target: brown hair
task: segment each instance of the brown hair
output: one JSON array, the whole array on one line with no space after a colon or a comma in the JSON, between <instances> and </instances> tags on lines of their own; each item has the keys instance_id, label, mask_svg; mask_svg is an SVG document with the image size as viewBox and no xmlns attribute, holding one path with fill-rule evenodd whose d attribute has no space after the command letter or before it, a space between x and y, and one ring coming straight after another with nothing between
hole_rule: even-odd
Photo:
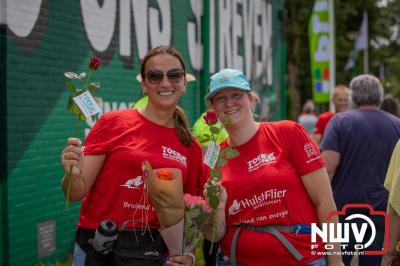
<instances>
[{"instance_id":1,"label":"brown hair","mask_svg":"<svg viewBox=\"0 0 400 266\"><path fill-rule=\"evenodd\" d=\"M175 111L173 115L175 129L178 136L180 142L186 146L192 146L193 137L189 128L188 120L182 108L177 106ZM180 62L182 66L184 73L186 73L186 67L182 57L178 51L174 47L161 45L161 46L156 47L147 52L142 61L141 66L140 72L143 82L145 79L145 67L147 62L151 57L162 54L166 54L171 55L177 58Z\"/></svg>"}]
</instances>

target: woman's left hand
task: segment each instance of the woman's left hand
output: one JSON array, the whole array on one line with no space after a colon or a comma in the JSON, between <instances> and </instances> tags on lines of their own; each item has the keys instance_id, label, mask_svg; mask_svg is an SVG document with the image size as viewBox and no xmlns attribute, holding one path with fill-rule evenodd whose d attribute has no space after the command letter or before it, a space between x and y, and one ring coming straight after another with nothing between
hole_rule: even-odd
<instances>
[{"instance_id":1,"label":"woman's left hand","mask_svg":"<svg viewBox=\"0 0 400 266\"><path fill-rule=\"evenodd\" d=\"M180 256L176 256L170 257L168 261L167 260L167 265L172 266L180 266L184 265L186 266L190 266L194 265L192 257L188 255L184 255Z\"/></svg>"}]
</instances>

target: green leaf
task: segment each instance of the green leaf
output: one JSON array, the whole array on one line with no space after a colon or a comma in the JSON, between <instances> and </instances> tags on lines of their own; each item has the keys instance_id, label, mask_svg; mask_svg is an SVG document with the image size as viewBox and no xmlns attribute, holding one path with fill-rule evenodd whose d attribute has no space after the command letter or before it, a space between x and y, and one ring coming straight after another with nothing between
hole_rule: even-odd
<instances>
[{"instance_id":1,"label":"green leaf","mask_svg":"<svg viewBox=\"0 0 400 266\"><path fill-rule=\"evenodd\" d=\"M216 164L217 167L222 167L226 165L227 164L227 160L224 158L219 158Z\"/></svg>"},{"instance_id":2,"label":"green leaf","mask_svg":"<svg viewBox=\"0 0 400 266\"><path fill-rule=\"evenodd\" d=\"M210 141L210 138L203 138L205 139L201 139L200 142L202 144L206 143Z\"/></svg>"},{"instance_id":3,"label":"green leaf","mask_svg":"<svg viewBox=\"0 0 400 266\"><path fill-rule=\"evenodd\" d=\"M216 209L217 209L218 205L219 205L219 201L218 197L214 195L210 195L209 198L209 203L211 207L211 208Z\"/></svg>"},{"instance_id":4,"label":"green leaf","mask_svg":"<svg viewBox=\"0 0 400 266\"><path fill-rule=\"evenodd\" d=\"M69 112L75 112L73 111L74 109L75 101L74 103L73 98L72 96L69 96L67 108L68 113Z\"/></svg>"},{"instance_id":5,"label":"green leaf","mask_svg":"<svg viewBox=\"0 0 400 266\"><path fill-rule=\"evenodd\" d=\"M67 111L77 115L79 116L79 119L83 120L87 119L86 118L74 101L72 96L69 96L68 104L67 107Z\"/></svg>"},{"instance_id":6,"label":"green leaf","mask_svg":"<svg viewBox=\"0 0 400 266\"><path fill-rule=\"evenodd\" d=\"M227 147L225 154L225 157L229 159L232 159L236 157L240 154L239 151L230 147L229 146L229 150Z\"/></svg>"},{"instance_id":7,"label":"green leaf","mask_svg":"<svg viewBox=\"0 0 400 266\"><path fill-rule=\"evenodd\" d=\"M79 77L76 73L72 72L65 72L64 75L66 78L73 79L79 79Z\"/></svg>"},{"instance_id":8,"label":"green leaf","mask_svg":"<svg viewBox=\"0 0 400 266\"><path fill-rule=\"evenodd\" d=\"M210 171L210 176L212 177L216 177L219 181L222 177L221 171L217 168L212 169Z\"/></svg>"},{"instance_id":9,"label":"green leaf","mask_svg":"<svg viewBox=\"0 0 400 266\"><path fill-rule=\"evenodd\" d=\"M207 189L207 195L209 195L210 196L215 194L216 192L216 187L212 186L209 186Z\"/></svg>"},{"instance_id":10,"label":"green leaf","mask_svg":"<svg viewBox=\"0 0 400 266\"><path fill-rule=\"evenodd\" d=\"M80 110L79 108L79 116L80 120L86 120L86 117Z\"/></svg>"},{"instance_id":11,"label":"green leaf","mask_svg":"<svg viewBox=\"0 0 400 266\"><path fill-rule=\"evenodd\" d=\"M189 213L187 210L185 213L185 218L184 222L185 224L185 228L190 228L190 227L192 224L192 220L190 218Z\"/></svg>"},{"instance_id":12,"label":"green leaf","mask_svg":"<svg viewBox=\"0 0 400 266\"><path fill-rule=\"evenodd\" d=\"M231 124L232 122L232 120L230 119L226 119L222 122L224 123L222 124L226 126Z\"/></svg>"},{"instance_id":13,"label":"green leaf","mask_svg":"<svg viewBox=\"0 0 400 266\"><path fill-rule=\"evenodd\" d=\"M212 137L208 134L203 134L202 136L209 139Z\"/></svg>"},{"instance_id":14,"label":"green leaf","mask_svg":"<svg viewBox=\"0 0 400 266\"><path fill-rule=\"evenodd\" d=\"M214 126L210 126L210 131L214 134L219 134L220 130L219 128Z\"/></svg>"},{"instance_id":15,"label":"green leaf","mask_svg":"<svg viewBox=\"0 0 400 266\"><path fill-rule=\"evenodd\" d=\"M190 209L192 210L188 212L190 213L188 213L190 218L193 218L191 219L195 218L200 215L200 210L195 208L194 209Z\"/></svg>"},{"instance_id":16,"label":"green leaf","mask_svg":"<svg viewBox=\"0 0 400 266\"><path fill-rule=\"evenodd\" d=\"M225 148L221 150L220 151L218 155L218 158L225 158L226 149L228 148Z\"/></svg>"},{"instance_id":17,"label":"green leaf","mask_svg":"<svg viewBox=\"0 0 400 266\"><path fill-rule=\"evenodd\" d=\"M77 93L76 89L78 88L71 82L67 81L64 82L66 83L64 83L67 89L71 92L75 94Z\"/></svg>"}]
</instances>

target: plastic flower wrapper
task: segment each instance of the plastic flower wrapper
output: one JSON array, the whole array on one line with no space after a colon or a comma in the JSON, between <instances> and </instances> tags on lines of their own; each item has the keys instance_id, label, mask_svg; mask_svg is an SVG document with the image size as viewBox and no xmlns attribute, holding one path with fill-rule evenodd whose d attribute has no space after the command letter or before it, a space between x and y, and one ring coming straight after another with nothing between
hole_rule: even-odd
<instances>
[{"instance_id":1,"label":"plastic flower wrapper","mask_svg":"<svg viewBox=\"0 0 400 266\"><path fill-rule=\"evenodd\" d=\"M143 174L145 177L146 187L152 203L156 210L157 216L161 227L159 231L168 248L170 256L182 255L183 247L184 217L183 187L182 182L182 171L176 168L166 168L152 169L151 164L147 161L145 161L142 166Z\"/></svg>"},{"instance_id":2,"label":"plastic flower wrapper","mask_svg":"<svg viewBox=\"0 0 400 266\"><path fill-rule=\"evenodd\" d=\"M219 200L217 196L218 189L215 182L219 182L222 178L222 176L220 168L226 165L228 159L232 159L238 156L239 152L235 149L229 146L228 146L221 150L219 146L216 141L224 125L229 125L230 121L231 120L227 120L222 123L220 127L216 126L218 122L217 114L213 111L209 111L203 116L204 122L210 126L210 134L204 134L202 142L210 141L204 160L204 163L210 167L210 178L208 181L207 195L209 204L213 210L217 209L219 204ZM213 225L212 230L212 244L210 250L211 253L213 246L215 229Z\"/></svg>"},{"instance_id":3,"label":"plastic flower wrapper","mask_svg":"<svg viewBox=\"0 0 400 266\"><path fill-rule=\"evenodd\" d=\"M185 252L183 253L189 252L196 247L202 236L201 232L208 222L211 217L212 210L209 205L207 201L202 197L198 196L193 196L189 194L183 195L185 208L184 231L184 242Z\"/></svg>"},{"instance_id":4,"label":"plastic flower wrapper","mask_svg":"<svg viewBox=\"0 0 400 266\"><path fill-rule=\"evenodd\" d=\"M90 82L91 78L92 72L97 70L100 66L101 62L99 58L95 56L90 58L88 66L88 73L84 72L79 74L72 72L65 72L64 75L67 80L65 81L65 85L68 90L71 94L68 100L67 111L72 113L77 116L76 127L76 136L79 137L80 135L80 125L81 121L91 117L101 111L98 105L102 103L102 99L98 97L94 97L94 95L100 88L100 83L96 82ZM69 200L71 184L71 179L72 165L67 175L67 185L66 208L70 207L69 206ZM80 86L77 86L76 83L79 83Z\"/></svg>"}]
</instances>

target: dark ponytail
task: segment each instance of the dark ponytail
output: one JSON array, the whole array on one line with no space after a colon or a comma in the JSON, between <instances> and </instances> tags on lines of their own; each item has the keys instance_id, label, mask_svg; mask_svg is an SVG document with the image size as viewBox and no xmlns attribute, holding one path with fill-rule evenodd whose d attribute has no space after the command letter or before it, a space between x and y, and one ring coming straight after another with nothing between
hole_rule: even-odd
<instances>
[{"instance_id":1,"label":"dark ponytail","mask_svg":"<svg viewBox=\"0 0 400 266\"><path fill-rule=\"evenodd\" d=\"M192 145L193 137L189 128L189 126L187 118L182 108L178 106L177 106L173 116L175 129L179 139L183 145L187 146L191 146Z\"/></svg>"}]
</instances>

